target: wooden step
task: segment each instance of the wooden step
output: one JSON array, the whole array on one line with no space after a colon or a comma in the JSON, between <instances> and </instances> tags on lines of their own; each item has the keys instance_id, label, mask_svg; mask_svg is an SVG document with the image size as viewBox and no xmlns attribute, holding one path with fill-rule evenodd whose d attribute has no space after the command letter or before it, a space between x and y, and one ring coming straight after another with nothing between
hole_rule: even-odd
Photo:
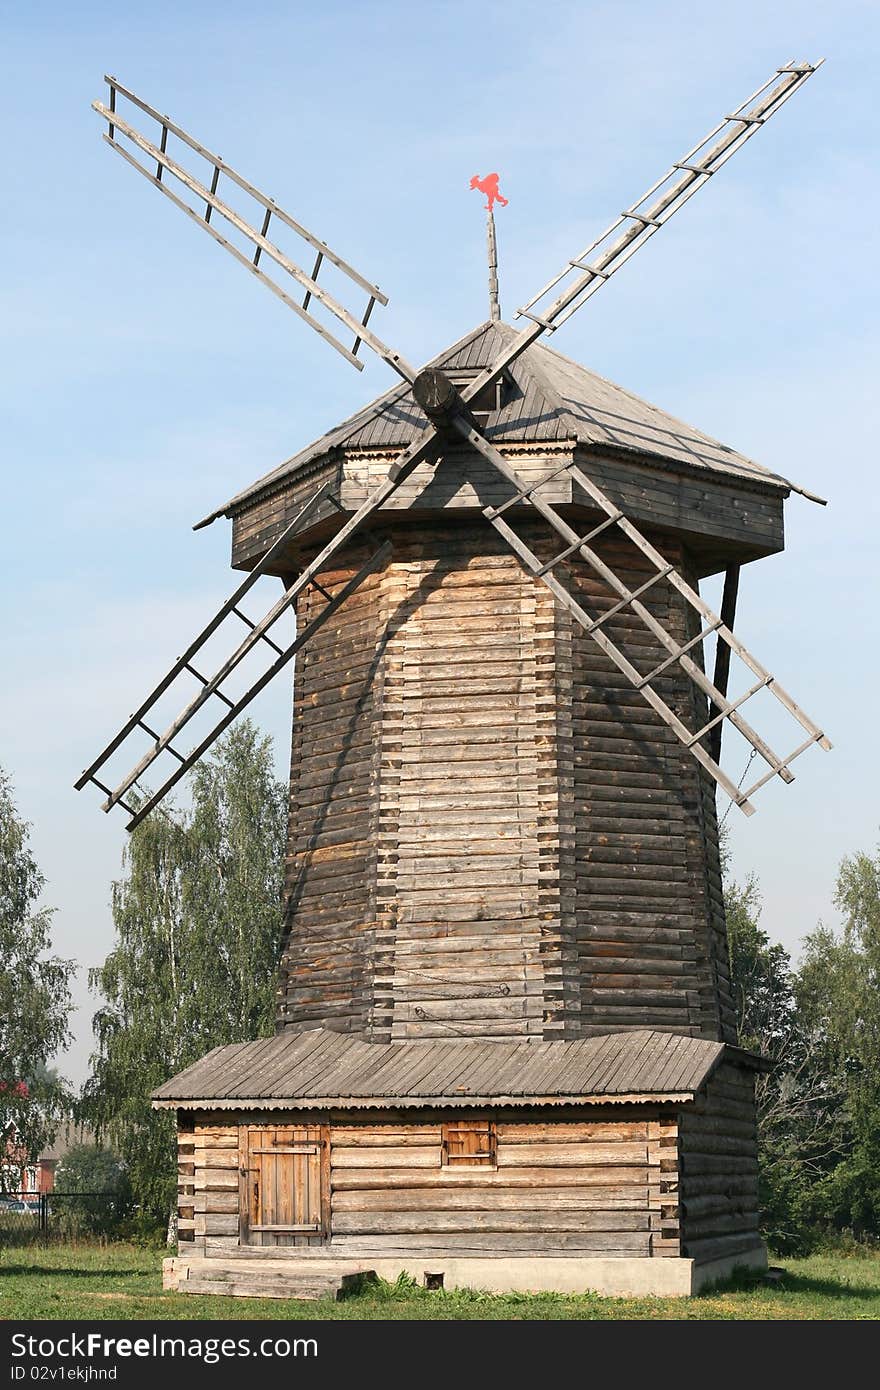
<instances>
[{"instance_id":1,"label":"wooden step","mask_svg":"<svg viewBox=\"0 0 880 1390\"><path fill-rule=\"evenodd\" d=\"M344 1267L326 1268L303 1262L299 1268L280 1268L271 1262L260 1264L238 1262L226 1264L215 1260L205 1260L191 1263L186 1272L182 1271L177 1287L182 1292L197 1294L218 1294L228 1296L278 1298L309 1300L338 1297L342 1294L353 1292L364 1284L376 1279L375 1271L353 1267L349 1261Z\"/></svg>"}]
</instances>

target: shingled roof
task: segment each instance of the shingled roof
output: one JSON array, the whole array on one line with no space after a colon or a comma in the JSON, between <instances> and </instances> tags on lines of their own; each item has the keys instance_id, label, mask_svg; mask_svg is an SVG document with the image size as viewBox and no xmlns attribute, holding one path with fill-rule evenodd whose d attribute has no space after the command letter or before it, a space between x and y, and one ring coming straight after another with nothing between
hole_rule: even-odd
<instances>
[{"instance_id":1,"label":"shingled roof","mask_svg":"<svg viewBox=\"0 0 880 1390\"><path fill-rule=\"evenodd\" d=\"M153 1092L153 1105L163 1108L270 1108L303 1109L339 1107L569 1104L597 1100L689 1098L700 1088L725 1054L735 1055L748 1065L761 1066L760 1060L716 1041L645 1029L566 1041L499 1041L446 1039L383 1044L321 1028L302 1031L285 1031L270 1039L219 1047Z\"/></svg>"},{"instance_id":2,"label":"shingled roof","mask_svg":"<svg viewBox=\"0 0 880 1390\"><path fill-rule=\"evenodd\" d=\"M634 454L667 468L713 472L760 486L788 490L793 486L788 480L542 344L528 348L508 369L515 389L501 409L491 413L484 427L486 437L498 444L571 441L592 448ZM228 501L198 524L196 530L221 516L231 516L311 462L335 450L389 450L406 448L424 428L425 420L407 384L402 382ZM487 321L440 355L430 364L455 373L474 373L491 364L516 332L508 325Z\"/></svg>"}]
</instances>

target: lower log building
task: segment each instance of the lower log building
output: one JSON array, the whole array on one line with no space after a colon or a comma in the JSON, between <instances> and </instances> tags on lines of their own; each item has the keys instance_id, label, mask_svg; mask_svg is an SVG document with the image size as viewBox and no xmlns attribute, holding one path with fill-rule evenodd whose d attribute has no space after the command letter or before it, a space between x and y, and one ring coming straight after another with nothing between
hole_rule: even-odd
<instances>
[{"instance_id":1,"label":"lower log building","mask_svg":"<svg viewBox=\"0 0 880 1390\"><path fill-rule=\"evenodd\" d=\"M764 1261L758 1230L753 1057L729 1045L667 1033L635 1031L571 1042L493 1044L447 1041L375 1044L325 1030L304 1030L262 1042L221 1047L156 1092L156 1104L179 1110L179 1257L171 1264L172 1285L183 1290L284 1296L325 1292L368 1270L392 1279L403 1269L421 1282L495 1289L688 1293L736 1266Z\"/></svg>"},{"instance_id":2,"label":"lower log building","mask_svg":"<svg viewBox=\"0 0 880 1390\"><path fill-rule=\"evenodd\" d=\"M183 1290L273 1294L320 1292L364 1271L481 1288L686 1293L738 1265L765 1261L758 1230L754 1080L759 1061L735 1047L713 781L592 637L487 523L499 511L585 608L690 731L711 718L705 698L651 631L578 554L539 532L534 511L464 447L452 446L417 469L380 515L381 562L310 640L296 664L285 920L275 1038L219 1048L159 1089L153 1102L179 1111L180 1251L168 1279ZM543 347L531 347L512 364L480 416L488 438L583 536L602 523L571 468L585 469L690 582L782 549L784 480ZM229 503L236 567L256 565L318 488L333 495L314 509L272 571L286 582L320 550L422 428L423 415L399 387ZM594 548L679 645L702 661L696 617L675 588L654 582L639 551L604 528ZM460 342L436 363L462 385L497 357L511 330L491 322ZM300 596L297 619L307 621L361 569L367 551L358 539Z\"/></svg>"}]
</instances>

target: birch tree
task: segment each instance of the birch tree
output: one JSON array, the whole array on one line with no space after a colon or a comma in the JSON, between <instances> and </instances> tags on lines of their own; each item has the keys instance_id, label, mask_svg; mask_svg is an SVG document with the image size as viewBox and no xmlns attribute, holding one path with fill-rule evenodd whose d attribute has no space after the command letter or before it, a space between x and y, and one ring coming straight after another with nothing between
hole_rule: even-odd
<instances>
[{"instance_id":1,"label":"birch tree","mask_svg":"<svg viewBox=\"0 0 880 1390\"><path fill-rule=\"evenodd\" d=\"M837 1112L844 1139L823 1181L811 1190L810 1213L837 1231L851 1231L858 1239L880 1237L880 847L872 854L861 852L845 857L839 868L834 901L843 919L839 931L822 925L807 938L798 983L798 1000L805 1026L825 1053L827 1071L838 1078L841 1095Z\"/></svg>"},{"instance_id":2,"label":"birch tree","mask_svg":"<svg viewBox=\"0 0 880 1390\"><path fill-rule=\"evenodd\" d=\"M95 1015L96 1050L84 1096L84 1112L124 1157L135 1197L147 1221L163 1220L174 1200L174 1116L149 1109L150 1090L218 1045L272 1034L281 916L281 893L286 820L286 788L273 777L271 744L246 720L234 726L189 778L191 804L185 809L155 809L134 831L124 852L123 877L112 886L112 910L118 941L102 967L92 972L91 985L106 1001Z\"/></svg>"},{"instance_id":3,"label":"birch tree","mask_svg":"<svg viewBox=\"0 0 880 1390\"><path fill-rule=\"evenodd\" d=\"M52 909L38 904L46 883L30 848L30 827L17 811L10 777L0 768L0 1133L14 1122L21 1151L30 1159L51 1138L66 1103L64 1087L49 1065L55 1053L69 1041L70 983L75 964L51 953ZM0 1163L0 1185L16 1176Z\"/></svg>"}]
</instances>

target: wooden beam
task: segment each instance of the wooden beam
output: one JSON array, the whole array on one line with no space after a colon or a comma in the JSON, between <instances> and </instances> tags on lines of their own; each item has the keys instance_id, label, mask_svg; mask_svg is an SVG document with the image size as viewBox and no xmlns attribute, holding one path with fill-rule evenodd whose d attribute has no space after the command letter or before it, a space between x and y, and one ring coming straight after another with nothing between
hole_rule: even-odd
<instances>
[{"instance_id":1,"label":"wooden beam","mask_svg":"<svg viewBox=\"0 0 880 1390\"><path fill-rule=\"evenodd\" d=\"M215 194L216 178L210 189L125 121L98 101L92 107L109 122L112 116L115 131L122 134L157 164L157 168L165 169L205 204L208 212L215 210L258 249L274 261L332 314L352 331L358 340L363 341L404 379L411 382L416 373L404 359L380 340L293 261ZM121 148L117 138L105 137L111 145L185 212L201 225L254 275L263 280L295 311L360 369L362 365L354 354L345 349L300 305L289 299L251 260L213 230L207 216L199 213L167 189L160 179ZM221 166L215 164L215 176ZM330 257L326 249L322 255Z\"/></svg>"},{"instance_id":2,"label":"wooden beam","mask_svg":"<svg viewBox=\"0 0 880 1390\"><path fill-rule=\"evenodd\" d=\"M733 630L735 618L741 565L735 564L726 569L720 613L721 622L726 629ZM719 637L716 649L713 683L722 696L726 697L728 688L730 667L731 647ZM724 718L720 718L709 732L708 750L715 763L720 761ZM710 714L713 718L721 714L721 709L712 701Z\"/></svg>"}]
</instances>

